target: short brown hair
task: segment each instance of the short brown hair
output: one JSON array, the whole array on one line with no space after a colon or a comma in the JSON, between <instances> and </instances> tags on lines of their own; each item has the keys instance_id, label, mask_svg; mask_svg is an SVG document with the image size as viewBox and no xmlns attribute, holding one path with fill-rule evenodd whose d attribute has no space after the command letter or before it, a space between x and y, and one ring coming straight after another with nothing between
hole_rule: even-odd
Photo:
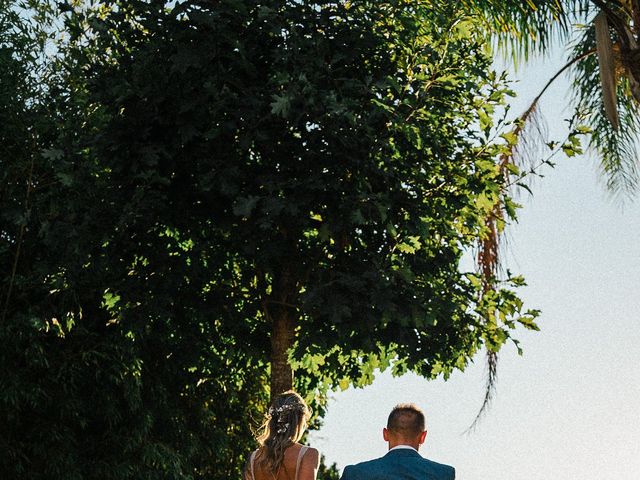
<instances>
[{"instance_id":1,"label":"short brown hair","mask_svg":"<svg viewBox=\"0 0 640 480\"><path fill-rule=\"evenodd\" d=\"M422 410L416 405L412 403L402 403L395 406L389 415L387 423L387 429L404 438L409 438L414 437L422 433L425 429L425 416Z\"/></svg>"}]
</instances>

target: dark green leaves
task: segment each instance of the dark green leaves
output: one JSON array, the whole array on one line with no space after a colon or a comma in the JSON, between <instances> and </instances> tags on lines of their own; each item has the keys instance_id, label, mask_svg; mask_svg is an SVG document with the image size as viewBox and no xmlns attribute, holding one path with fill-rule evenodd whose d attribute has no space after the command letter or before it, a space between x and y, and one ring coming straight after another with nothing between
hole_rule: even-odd
<instances>
[{"instance_id":1,"label":"dark green leaves","mask_svg":"<svg viewBox=\"0 0 640 480\"><path fill-rule=\"evenodd\" d=\"M494 352L504 344L518 323L533 328L534 313L523 311L515 278L486 293L479 276L460 272L461 259L487 232L486 217L505 194L505 180L495 162L506 146L489 142L485 133L494 128L492 117L509 93L503 78L490 72L491 61L467 14L452 2L407 7L405 2L225 2L104 2L81 12L76 5L63 9L68 38L47 64L46 89L29 89L22 104L9 95L1 97L19 120L3 124L3 138L12 140L12 156L2 157L3 192L0 256L5 271L11 271L19 244L24 254L19 260L1 339L11 346L1 358L10 375L0 401L21 414L2 419L10 433L6 465L29 478L238 478L243 460L253 446L249 423L259 420L266 402L273 318L287 316L294 325L295 342L289 354L298 387L321 410L328 389L371 384L376 370L390 368L397 374L412 371L429 378L463 368L484 344ZM514 216L517 205L505 200L508 215ZM28 63L19 71L27 79Z\"/></svg>"}]
</instances>

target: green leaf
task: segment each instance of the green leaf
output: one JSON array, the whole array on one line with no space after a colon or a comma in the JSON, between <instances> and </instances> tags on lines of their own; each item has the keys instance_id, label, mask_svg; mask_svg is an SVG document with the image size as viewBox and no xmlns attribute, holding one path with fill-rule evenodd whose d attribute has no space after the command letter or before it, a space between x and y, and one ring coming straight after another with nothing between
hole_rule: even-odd
<instances>
[{"instance_id":1,"label":"green leaf","mask_svg":"<svg viewBox=\"0 0 640 480\"><path fill-rule=\"evenodd\" d=\"M343 391L344 391L349 388L350 383L351 383L349 378L345 377L339 380L339 388Z\"/></svg>"},{"instance_id":2,"label":"green leaf","mask_svg":"<svg viewBox=\"0 0 640 480\"><path fill-rule=\"evenodd\" d=\"M518 142L518 135L514 132L508 132L501 134L500 137L506 140L507 144L510 146L515 146Z\"/></svg>"},{"instance_id":3,"label":"green leaf","mask_svg":"<svg viewBox=\"0 0 640 480\"><path fill-rule=\"evenodd\" d=\"M271 113L286 118L291 108L291 99L285 94L279 95L275 94L271 96L273 100L270 105L271 107Z\"/></svg>"},{"instance_id":4,"label":"green leaf","mask_svg":"<svg viewBox=\"0 0 640 480\"><path fill-rule=\"evenodd\" d=\"M58 160L64 157L64 153L61 149L53 148L49 148L47 149L43 149L41 153L42 157L49 160Z\"/></svg>"},{"instance_id":5,"label":"green leaf","mask_svg":"<svg viewBox=\"0 0 640 480\"><path fill-rule=\"evenodd\" d=\"M239 197L236 201L233 207L233 211L234 215L244 217L249 217L260 199L260 197L256 196L250 196L248 197Z\"/></svg>"}]
</instances>

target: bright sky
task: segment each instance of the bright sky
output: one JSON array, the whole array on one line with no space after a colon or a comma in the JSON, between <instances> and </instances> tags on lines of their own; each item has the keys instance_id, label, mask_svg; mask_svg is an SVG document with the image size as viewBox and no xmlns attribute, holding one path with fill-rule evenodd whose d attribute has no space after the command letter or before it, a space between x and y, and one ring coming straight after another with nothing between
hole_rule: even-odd
<instances>
[{"instance_id":1,"label":"bright sky","mask_svg":"<svg viewBox=\"0 0 640 480\"><path fill-rule=\"evenodd\" d=\"M510 228L509 268L524 275L529 285L520 292L528 307L542 309L541 332L518 332L525 355L519 357L512 346L500 353L496 399L474 433L464 434L482 403L485 378L484 356L480 355L464 373L457 372L447 381L429 381L410 375L395 379L385 372L370 387L334 393L322 429L310 435L310 444L320 449L330 463L337 462L341 471L346 465L381 456L386 450L381 431L394 404L413 400L426 411L429 434L421 452L425 457L455 466L458 480L489 478L493 480L605 479L636 480L640 477L640 294L640 200L622 205L606 193L594 159L585 156L568 159L558 157L558 167L547 170L546 177L533 183L534 196L523 196L519 223ZM522 80L515 86L519 95L511 111L520 112L561 64L559 59L541 60L513 75ZM560 138L564 118L572 113L567 109L568 83L565 76L545 97L541 107L552 138Z\"/></svg>"}]
</instances>

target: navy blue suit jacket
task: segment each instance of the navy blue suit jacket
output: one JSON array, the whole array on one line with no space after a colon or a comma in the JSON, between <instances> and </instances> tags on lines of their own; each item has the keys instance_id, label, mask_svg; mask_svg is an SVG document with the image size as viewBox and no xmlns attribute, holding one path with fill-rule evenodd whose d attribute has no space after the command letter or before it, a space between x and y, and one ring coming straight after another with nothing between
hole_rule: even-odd
<instances>
[{"instance_id":1,"label":"navy blue suit jacket","mask_svg":"<svg viewBox=\"0 0 640 480\"><path fill-rule=\"evenodd\" d=\"M345 467L340 480L455 480L455 469L450 466L434 462L424 458L414 449L404 449L391 450L384 456L380 458Z\"/></svg>"}]
</instances>

